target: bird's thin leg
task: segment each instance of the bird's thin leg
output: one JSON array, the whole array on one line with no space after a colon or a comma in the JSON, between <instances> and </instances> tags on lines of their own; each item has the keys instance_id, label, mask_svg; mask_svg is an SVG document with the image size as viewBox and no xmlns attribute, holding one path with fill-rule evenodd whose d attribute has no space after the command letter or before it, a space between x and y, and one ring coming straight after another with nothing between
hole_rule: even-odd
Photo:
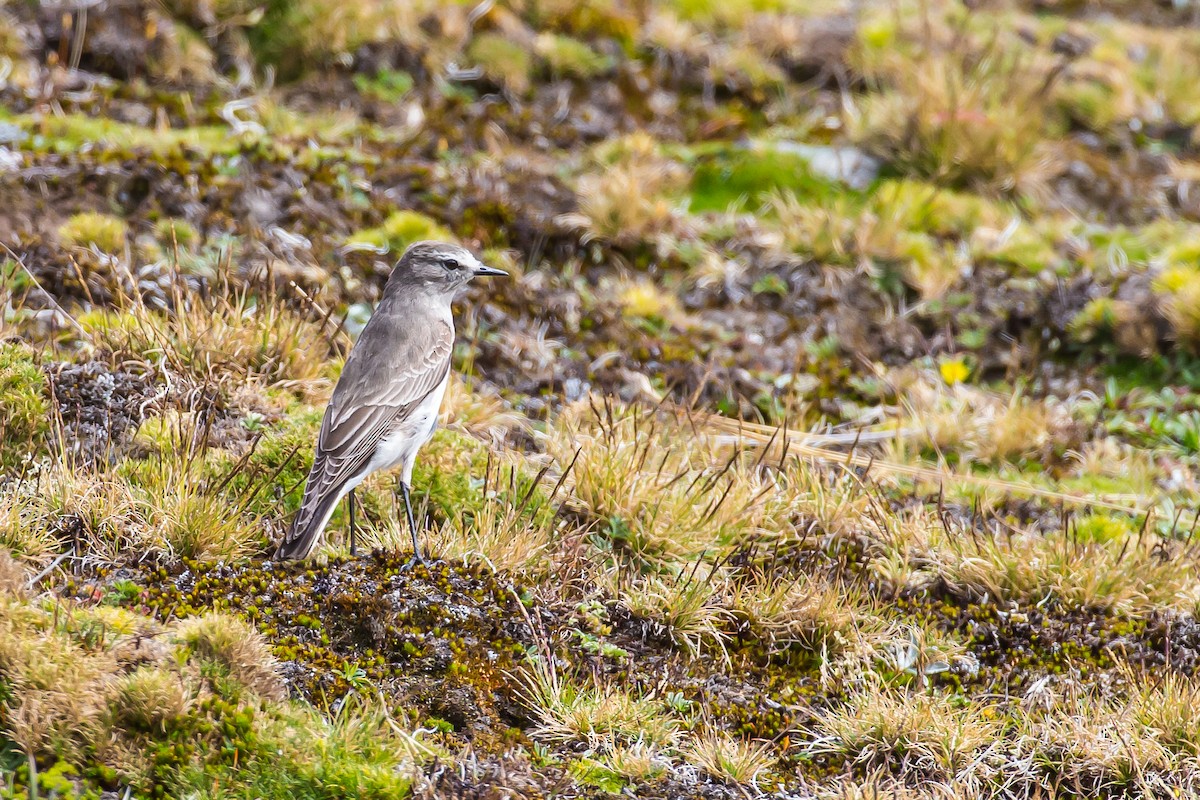
<instances>
[{"instance_id":1,"label":"bird's thin leg","mask_svg":"<svg viewBox=\"0 0 1200 800\"><path fill-rule=\"evenodd\" d=\"M357 556L355 518L356 502L355 489L350 489L348 496L349 534L349 540L350 554L352 558Z\"/></svg>"},{"instance_id":2,"label":"bird's thin leg","mask_svg":"<svg viewBox=\"0 0 1200 800\"><path fill-rule=\"evenodd\" d=\"M420 549L415 521L411 505L410 493L409 486L402 480L398 482L404 503L406 515L412 541L414 555L408 564L408 567L419 563L425 565L425 561L421 554Z\"/></svg>"}]
</instances>

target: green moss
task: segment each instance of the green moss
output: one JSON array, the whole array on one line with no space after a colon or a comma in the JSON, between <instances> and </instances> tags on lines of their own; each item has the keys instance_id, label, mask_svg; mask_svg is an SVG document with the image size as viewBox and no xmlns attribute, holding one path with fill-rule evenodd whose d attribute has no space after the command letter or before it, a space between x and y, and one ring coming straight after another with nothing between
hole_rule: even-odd
<instances>
[{"instance_id":1,"label":"green moss","mask_svg":"<svg viewBox=\"0 0 1200 800\"><path fill-rule=\"evenodd\" d=\"M101 800L103 787L81 775L73 765L64 760L57 760L47 769L37 771L37 781L31 783L28 760L22 756L21 760L13 763L14 769L9 770L0 765L0 775L5 776L0 781L0 797L4 800L24 800L35 797L49 797L58 800Z\"/></svg>"},{"instance_id":2,"label":"green moss","mask_svg":"<svg viewBox=\"0 0 1200 800\"><path fill-rule=\"evenodd\" d=\"M1074 476L1068 476L1059 480L1057 488L1064 491L1080 494L1091 494L1099 496L1128 494L1133 495L1153 493L1156 489L1152 482L1147 482L1143 480L1133 480L1125 476L1112 476L1089 473L1084 475Z\"/></svg>"},{"instance_id":3,"label":"green moss","mask_svg":"<svg viewBox=\"0 0 1200 800\"><path fill-rule=\"evenodd\" d=\"M426 495L432 504L435 515L443 519L467 514L472 515L479 512L484 504L495 500L484 495L482 480L488 469L488 447L478 440L449 429L439 429L423 450L414 470L414 487L417 493ZM532 487L532 475L518 468L513 475L510 486L507 466L498 480L493 476L494 485L489 489L506 497L511 489L516 499L522 498ZM533 491L530 511L539 511L544 499L540 492Z\"/></svg>"},{"instance_id":4,"label":"green moss","mask_svg":"<svg viewBox=\"0 0 1200 800\"><path fill-rule=\"evenodd\" d=\"M722 147L714 150L702 151L695 156L690 192L690 210L694 212L725 211L731 209L755 210L769 193L781 191L792 191L801 199L829 199L842 194L858 196L857 192L836 185L812 172L806 159L798 155L774 149L768 142L751 149Z\"/></svg>"},{"instance_id":5,"label":"green moss","mask_svg":"<svg viewBox=\"0 0 1200 800\"><path fill-rule=\"evenodd\" d=\"M1055 270L1062 265L1062 260L1050 242L1029 224L1019 224L1007 234L999 244L987 247L982 255L993 262L1013 266L1025 273L1037 274L1045 270Z\"/></svg>"},{"instance_id":6,"label":"green moss","mask_svg":"<svg viewBox=\"0 0 1200 800\"><path fill-rule=\"evenodd\" d=\"M1128 267L1144 267L1160 255L1171 243L1187 235L1187 230L1181 223L1171 220L1158 220L1148 225L1137 228L1118 226L1084 225L1074 234L1088 243L1088 249L1079 255L1083 266L1101 275L1109 275L1125 271Z\"/></svg>"},{"instance_id":7,"label":"green moss","mask_svg":"<svg viewBox=\"0 0 1200 800\"><path fill-rule=\"evenodd\" d=\"M244 734L234 730L229 738L245 744L237 751L236 768L216 760L195 766L180 776L178 790L181 796L274 800L326 800L330 798L351 797L373 800L397 800L411 796L411 784L405 765L407 759L402 740L386 728L386 717L382 712L350 708L331 720L315 709L292 706L272 707L269 715L256 715Z\"/></svg>"},{"instance_id":8,"label":"green moss","mask_svg":"<svg viewBox=\"0 0 1200 800\"><path fill-rule=\"evenodd\" d=\"M572 777L581 784L593 787L610 794L621 794L627 786L627 782L623 776L609 765L591 758L586 757L570 763L570 770Z\"/></svg>"},{"instance_id":9,"label":"green moss","mask_svg":"<svg viewBox=\"0 0 1200 800\"><path fill-rule=\"evenodd\" d=\"M45 377L33 351L26 345L19 343L2 343L0 347L0 445L0 466L12 466L49 430L49 404L47 399Z\"/></svg>"},{"instance_id":10,"label":"green moss","mask_svg":"<svg viewBox=\"0 0 1200 800\"><path fill-rule=\"evenodd\" d=\"M528 89L531 83L533 64L530 52L525 48L497 33L483 33L473 39L467 50L467 54L471 62L483 69L485 75L490 79L517 93L522 93Z\"/></svg>"},{"instance_id":11,"label":"green moss","mask_svg":"<svg viewBox=\"0 0 1200 800\"><path fill-rule=\"evenodd\" d=\"M1086 542L1104 543L1127 538L1135 532L1129 520L1106 514L1095 513L1081 517L1075 523L1073 531L1079 541Z\"/></svg>"},{"instance_id":12,"label":"green moss","mask_svg":"<svg viewBox=\"0 0 1200 800\"><path fill-rule=\"evenodd\" d=\"M672 0L669 4L680 17L702 23L721 25L730 25L741 22L749 15L757 13L785 11L788 0Z\"/></svg>"},{"instance_id":13,"label":"green moss","mask_svg":"<svg viewBox=\"0 0 1200 800\"><path fill-rule=\"evenodd\" d=\"M148 453L160 454L170 451L177 444L176 425L179 421L174 415L165 414L146 418L138 427L133 440L137 446Z\"/></svg>"},{"instance_id":14,"label":"green moss","mask_svg":"<svg viewBox=\"0 0 1200 800\"><path fill-rule=\"evenodd\" d=\"M857 30L857 36L860 46L868 53L877 53L896 52L900 33L897 24L897 16L893 14L881 13L866 15L859 23Z\"/></svg>"},{"instance_id":15,"label":"green moss","mask_svg":"<svg viewBox=\"0 0 1200 800\"><path fill-rule=\"evenodd\" d=\"M1103 132L1119 121L1120 116L1115 89L1110 85L1093 80L1067 81L1055 90L1055 98L1063 112L1072 120L1094 131Z\"/></svg>"},{"instance_id":16,"label":"green moss","mask_svg":"<svg viewBox=\"0 0 1200 800\"><path fill-rule=\"evenodd\" d=\"M413 77L408 72L385 69L374 75L369 75L362 73L356 73L353 78L354 85L362 94L387 103L396 103L403 99L412 89L414 85Z\"/></svg>"},{"instance_id":17,"label":"green moss","mask_svg":"<svg viewBox=\"0 0 1200 800\"><path fill-rule=\"evenodd\" d=\"M539 22L546 27L567 32L583 38L605 37L617 40L626 50L631 49L638 35L638 21L626 6L616 0L542 0L538 5Z\"/></svg>"},{"instance_id":18,"label":"green moss","mask_svg":"<svg viewBox=\"0 0 1200 800\"><path fill-rule=\"evenodd\" d=\"M156 240L165 248L169 249L175 245L184 250L190 249L199 244L200 237L195 227L185 220L170 218L158 220L154 227L154 235Z\"/></svg>"},{"instance_id":19,"label":"green moss","mask_svg":"<svg viewBox=\"0 0 1200 800\"><path fill-rule=\"evenodd\" d=\"M100 145L110 149L137 150L145 149L158 158L178 154L187 148L210 154L233 153L241 149L246 138L231 135L229 127L213 125L161 130L119 122L103 117L91 117L80 114L50 115L39 117L28 115L6 115L0 111L0 120L11 121L31 136L29 143L33 151L71 154Z\"/></svg>"},{"instance_id":20,"label":"green moss","mask_svg":"<svg viewBox=\"0 0 1200 800\"><path fill-rule=\"evenodd\" d=\"M440 428L423 451L415 466L413 484L419 494L425 494L431 502L437 515L444 519L464 510L478 508L480 504L479 488L472 480L472 475L481 475L486 467L486 453L479 442L454 431Z\"/></svg>"},{"instance_id":21,"label":"green moss","mask_svg":"<svg viewBox=\"0 0 1200 800\"><path fill-rule=\"evenodd\" d=\"M105 253L116 254L123 252L126 243L127 229L126 223L118 217L106 214L91 212L86 212L72 216L59 227L58 236L64 245L88 248L94 247Z\"/></svg>"},{"instance_id":22,"label":"green moss","mask_svg":"<svg viewBox=\"0 0 1200 800\"><path fill-rule=\"evenodd\" d=\"M225 15L242 22L256 11L261 10L256 22L245 31L252 51L258 61L274 65L284 79L296 78L314 69L329 66L371 40L386 23L385 17L373 4L361 3L343 4L317 0L268 0L261 4L247 4L239 1L222 4L227 10Z\"/></svg>"},{"instance_id":23,"label":"green moss","mask_svg":"<svg viewBox=\"0 0 1200 800\"><path fill-rule=\"evenodd\" d=\"M1068 331L1072 338L1079 343L1087 343L1098 339L1110 337L1120 321L1117 302L1109 297L1100 297L1092 300L1069 322Z\"/></svg>"},{"instance_id":24,"label":"green moss","mask_svg":"<svg viewBox=\"0 0 1200 800\"><path fill-rule=\"evenodd\" d=\"M348 238L347 245L366 245L385 250L398 257L407 247L415 242L425 240L453 240L453 235L431 218L421 213L409 210L401 210L391 214L381 226L360 231Z\"/></svg>"},{"instance_id":25,"label":"green moss","mask_svg":"<svg viewBox=\"0 0 1200 800\"><path fill-rule=\"evenodd\" d=\"M897 220L906 230L927 233L942 237L966 237L978 226L1002 227L1016 212L975 195L940 187L928 182L904 179L882 180L871 195L871 205L880 218Z\"/></svg>"},{"instance_id":26,"label":"green moss","mask_svg":"<svg viewBox=\"0 0 1200 800\"><path fill-rule=\"evenodd\" d=\"M1195 269L1200 263L1200 237L1192 235L1170 244L1162 254L1162 262L1172 268L1176 266Z\"/></svg>"},{"instance_id":27,"label":"green moss","mask_svg":"<svg viewBox=\"0 0 1200 800\"><path fill-rule=\"evenodd\" d=\"M536 51L540 58L544 60L552 75L583 79L596 76L609 70L613 65L612 59L594 50L584 42L564 35L548 33L537 36Z\"/></svg>"},{"instance_id":28,"label":"green moss","mask_svg":"<svg viewBox=\"0 0 1200 800\"><path fill-rule=\"evenodd\" d=\"M388 693L403 697L404 687L432 680L433 692L409 695L405 713L414 724L433 716L450 720L460 731L464 715L479 736L477 722L494 720L497 692L526 651L510 637L517 631L510 625L516 602L511 584L481 569L466 569L438 563L429 568L405 569L406 555L380 551L361 560L289 567L260 563L232 566L188 561L182 575L173 577L164 570L148 569L143 577L148 587L138 602L162 617L194 617L212 610L244 616L267 639L276 658L304 667L292 674L291 689L323 707L341 703L366 686L388 687ZM235 640L227 645L241 649Z\"/></svg>"},{"instance_id":29,"label":"green moss","mask_svg":"<svg viewBox=\"0 0 1200 800\"><path fill-rule=\"evenodd\" d=\"M8 599L0 608L10 658L5 661L5 680L19 681L24 692L6 696L0 719L7 729L11 713L43 713L47 735L32 737L32 752L19 752L8 738L0 734L0 798L50 797L98 800L104 790L148 798L189 797L258 798L262 800L328 800L335 797L399 798L409 796L409 769L430 751L417 749L377 703L350 699L335 716L313 707L247 694L233 701L211 691L213 672L197 654L216 659L245 653L246 625L223 626L234 637L219 643L216 651L203 649L212 637L186 637L187 644L156 634L143 639L126 635L80 639L79 615L118 611L138 631L159 631L159 625L140 613L66 599ZM27 692L42 688L47 659L59 661L78 681L54 680L52 705L26 704ZM94 599L98 586L81 587L81 593ZM219 617L202 618L201 627L211 633L209 622ZM165 572L152 570L142 577L165 577ZM226 666L243 668L240 657ZM121 648L132 660L115 657ZM55 730L67 724L68 737Z\"/></svg>"}]
</instances>

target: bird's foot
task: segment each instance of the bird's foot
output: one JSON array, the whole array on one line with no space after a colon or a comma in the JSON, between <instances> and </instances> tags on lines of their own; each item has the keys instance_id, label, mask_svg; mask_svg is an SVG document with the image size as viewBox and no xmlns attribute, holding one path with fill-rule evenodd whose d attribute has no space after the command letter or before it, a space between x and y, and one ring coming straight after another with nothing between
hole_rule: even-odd
<instances>
[{"instance_id":1,"label":"bird's foot","mask_svg":"<svg viewBox=\"0 0 1200 800\"><path fill-rule=\"evenodd\" d=\"M415 567L419 565L423 567L428 571L431 562L426 559L417 551L410 560L405 563L400 569L401 572L409 572Z\"/></svg>"}]
</instances>

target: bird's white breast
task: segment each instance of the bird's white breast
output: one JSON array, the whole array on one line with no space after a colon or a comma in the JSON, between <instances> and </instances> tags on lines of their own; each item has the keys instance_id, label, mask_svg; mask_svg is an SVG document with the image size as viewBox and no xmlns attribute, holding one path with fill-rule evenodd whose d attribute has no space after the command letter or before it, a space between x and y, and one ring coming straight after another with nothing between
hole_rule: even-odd
<instances>
[{"instance_id":1,"label":"bird's white breast","mask_svg":"<svg viewBox=\"0 0 1200 800\"><path fill-rule=\"evenodd\" d=\"M408 482L411 475L412 466L419 448L426 443L435 431L438 417L449 378L449 373L440 384L423 399L403 423L399 425L395 431L381 440L371 461L367 471L371 472L381 469L389 469L399 465L404 465L403 479Z\"/></svg>"}]
</instances>

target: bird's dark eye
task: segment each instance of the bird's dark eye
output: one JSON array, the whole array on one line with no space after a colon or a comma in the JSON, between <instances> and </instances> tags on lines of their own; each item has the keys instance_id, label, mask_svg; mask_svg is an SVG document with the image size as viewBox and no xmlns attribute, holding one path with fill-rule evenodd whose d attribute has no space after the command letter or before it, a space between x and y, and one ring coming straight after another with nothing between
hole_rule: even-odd
<instances>
[{"instance_id":1,"label":"bird's dark eye","mask_svg":"<svg viewBox=\"0 0 1200 800\"><path fill-rule=\"evenodd\" d=\"M458 261L452 258L443 258L441 261L441 265L448 270L456 270L460 268L460 265Z\"/></svg>"}]
</instances>

